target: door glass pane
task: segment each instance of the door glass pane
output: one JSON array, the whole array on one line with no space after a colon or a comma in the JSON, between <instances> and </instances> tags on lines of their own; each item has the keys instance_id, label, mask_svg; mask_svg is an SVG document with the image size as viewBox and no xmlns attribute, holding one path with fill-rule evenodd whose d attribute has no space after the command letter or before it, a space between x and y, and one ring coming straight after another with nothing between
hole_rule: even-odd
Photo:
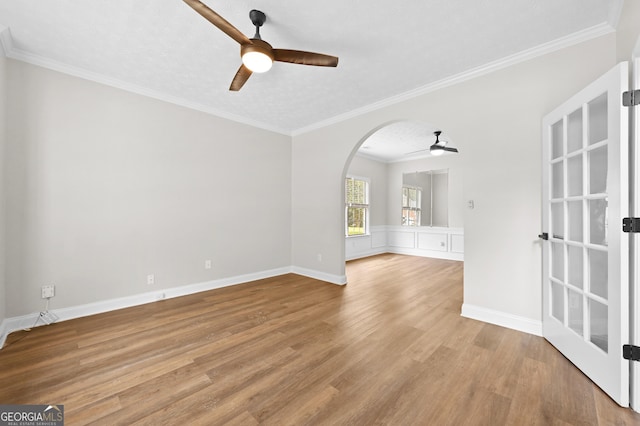
<instances>
[{"instance_id":1,"label":"door glass pane","mask_svg":"<svg viewBox=\"0 0 640 426\"><path fill-rule=\"evenodd\" d=\"M606 299L608 298L608 252L590 249L589 252L589 284L590 292Z\"/></svg>"},{"instance_id":2,"label":"door glass pane","mask_svg":"<svg viewBox=\"0 0 640 426\"><path fill-rule=\"evenodd\" d=\"M564 202L556 202L551 204L551 223L552 237L560 239L564 239L564 219L563 210Z\"/></svg>"},{"instance_id":3,"label":"door glass pane","mask_svg":"<svg viewBox=\"0 0 640 426\"><path fill-rule=\"evenodd\" d=\"M564 194L563 186L564 182L563 175L563 162L558 162L552 165L552 198L563 198Z\"/></svg>"},{"instance_id":4,"label":"door glass pane","mask_svg":"<svg viewBox=\"0 0 640 426\"><path fill-rule=\"evenodd\" d=\"M607 139L608 135L607 116L607 94L605 92L597 98L588 103L588 113L589 135L588 139L589 145L602 141Z\"/></svg>"},{"instance_id":5,"label":"door glass pane","mask_svg":"<svg viewBox=\"0 0 640 426\"><path fill-rule=\"evenodd\" d=\"M589 170L589 194L606 193L607 191L607 147L606 145L589 152L588 156Z\"/></svg>"},{"instance_id":6,"label":"door glass pane","mask_svg":"<svg viewBox=\"0 0 640 426\"><path fill-rule=\"evenodd\" d=\"M568 323L569 327L577 333L582 336L583 334L583 296L579 293L576 292L569 289L568 292Z\"/></svg>"},{"instance_id":7,"label":"door glass pane","mask_svg":"<svg viewBox=\"0 0 640 426\"><path fill-rule=\"evenodd\" d=\"M571 157L567 160L568 196L578 196L582 195L583 191L583 172L582 155L576 155L578 156Z\"/></svg>"},{"instance_id":8,"label":"door glass pane","mask_svg":"<svg viewBox=\"0 0 640 426\"><path fill-rule=\"evenodd\" d=\"M579 242L583 242L583 218L582 209L583 201L570 201L567 203L568 209L568 222L569 226L568 239L574 241Z\"/></svg>"},{"instance_id":9,"label":"door glass pane","mask_svg":"<svg viewBox=\"0 0 640 426\"><path fill-rule=\"evenodd\" d=\"M608 350L608 310L607 306L594 300L589 299L590 336L590 341L607 353Z\"/></svg>"},{"instance_id":10,"label":"door glass pane","mask_svg":"<svg viewBox=\"0 0 640 426\"><path fill-rule=\"evenodd\" d=\"M551 310L553 316L562 322L564 322L564 287L561 285L554 282L551 282L552 309Z\"/></svg>"},{"instance_id":11,"label":"door glass pane","mask_svg":"<svg viewBox=\"0 0 640 426\"><path fill-rule=\"evenodd\" d=\"M569 245L568 248L568 256L567 261L568 265L568 283L572 285L581 289L583 288L583 248Z\"/></svg>"},{"instance_id":12,"label":"door glass pane","mask_svg":"<svg viewBox=\"0 0 640 426\"><path fill-rule=\"evenodd\" d=\"M551 158L553 159L561 157L563 154L563 121L561 120L551 125L551 154L552 152Z\"/></svg>"},{"instance_id":13,"label":"door glass pane","mask_svg":"<svg viewBox=\"0 0 640 426\"><path fill-rule=\"evenodd\" d=\"M583 137L582 126L582 109L578 109L572 113L567 117L567 154L578 150L582 148L582 141Z\"/></svg>"},{"instance_id":14,"label":"door glass pane","mask_svg":"<svg viewBox=\"0 0 640 426\"><path fill-rule=\"evenodd\" d=\"M607 231L606 227L607 223L607 213L608 204L606 199L596 199L594 200L589 200L589 224L590 236L589 240L592 244L607 245Z\"/></svg>"},{"instance_id":15,"label":"door glass pane","mask_svg":"<svg viewBox=\"0 0 640 426\"><path fill-rule=\"evenodd\" d=\"M552 257L551 261L552 265L552 276L559 280L564 281L564 262L563 243L556 243L552 242L551 245Z\"/></svg>"}]
</instances>

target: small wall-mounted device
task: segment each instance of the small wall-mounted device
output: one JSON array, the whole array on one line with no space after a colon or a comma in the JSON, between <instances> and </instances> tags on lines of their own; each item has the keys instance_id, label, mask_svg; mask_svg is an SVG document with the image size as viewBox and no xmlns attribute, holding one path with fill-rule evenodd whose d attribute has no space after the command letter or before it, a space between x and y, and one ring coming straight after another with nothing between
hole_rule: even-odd
<instances>
[{"instance_id":1,"label":"small wall-mounted device","mask_svg":"<svg viewBox=\"0 0 640 426\"><path fill-rule=\"evenodd\" d=\"M475 205L474 206L474 202L473 200L469 200L467 205L468 205L469 210L470 209L474 209Z\"/></svg>"},{"instance_id":2,"label":"small wall-mounted device","mask_svg":"<svg viewBox=\"0 0 640 426\"><path fill-rule=\"evenodd\" d=\"M41 289L42 295L42 299L46 299L51 298L55 296L55 286L53 285L43 285Z\"/></svg>"}]
</instances>

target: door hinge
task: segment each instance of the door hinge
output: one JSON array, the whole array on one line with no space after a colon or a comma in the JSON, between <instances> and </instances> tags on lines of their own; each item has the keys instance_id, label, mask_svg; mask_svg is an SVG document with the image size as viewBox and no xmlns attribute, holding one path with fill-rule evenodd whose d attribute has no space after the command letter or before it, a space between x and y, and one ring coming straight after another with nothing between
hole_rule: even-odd
<instances>
[{"instance_id":1,"label":"door hinge","mask_svg":"<svg viewBox=\"0 0 640 426\"><path fill-rule=\"evenodd\" d=\"M634 91L629 91L623 92L622 97L622 105L628 107L638 105L640 104L640 90L632 90Z\"/></svg>"},{"instance_id":2,"label":"door hinge","mask_svg":"<svg viewBox=\"0 0 640 426\"><path fill-rule=\"evenodd\" d=\"M640 361L640 347L631 345L623 345L623 359L635 361Z\"/></svg>"},{"instance_id":3,"label":"door hinge","mask_svg":"<svg viewBox=\"0 0 640 426\"><path fill-rule=\"evenodd\" d=\"M627 218L623 218L623 229L622 227L623 232L630 233L639 233L640 231L640 218L632 217L634 218L628 217Z\"/></svg>"}]
</instances>

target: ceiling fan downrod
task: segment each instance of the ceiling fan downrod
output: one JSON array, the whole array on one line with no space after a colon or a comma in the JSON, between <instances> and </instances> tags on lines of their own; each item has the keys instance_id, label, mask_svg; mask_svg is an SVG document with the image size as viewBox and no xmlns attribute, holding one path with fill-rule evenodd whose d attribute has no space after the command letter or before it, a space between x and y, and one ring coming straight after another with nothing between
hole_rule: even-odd
<instances>
[{"instance_id":1,"label":"ceiling fan downrod","mask_svg":"<svg viewBox=\"0 0 640 426\"><path fill-rule=\"evenodd\" d=\"M251 10L249 15L250 19L255 27L256 27L256 31L254 36L253 38L255 39L262 40L260 34L260 27L265 23L266 19L266 15L262 12L258 10L252 9L254 10Z\"/></svg>"}]
</instances>

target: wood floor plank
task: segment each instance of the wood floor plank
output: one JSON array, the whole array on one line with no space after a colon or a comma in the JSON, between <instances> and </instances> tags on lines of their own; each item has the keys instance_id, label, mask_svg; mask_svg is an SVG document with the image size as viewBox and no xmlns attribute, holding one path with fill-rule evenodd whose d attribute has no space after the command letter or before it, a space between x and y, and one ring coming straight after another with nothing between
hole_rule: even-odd
<instances>
[{"instance_id":1,"label":"wood floor plank","mask_svg":"<svg viewBox=\"0 0 640 426\"><path fill-rule=\"evenodd\" d=\"M347 263L348 286L338 286L291 274L40 327L10 335L0 354L0 403L64 403L67 425L130 425L221 425L315 425L640 425L640 415L618 406L542 338L461 317L463 266L461 262L387 254Z\"/></svg>"}]
</instances>

